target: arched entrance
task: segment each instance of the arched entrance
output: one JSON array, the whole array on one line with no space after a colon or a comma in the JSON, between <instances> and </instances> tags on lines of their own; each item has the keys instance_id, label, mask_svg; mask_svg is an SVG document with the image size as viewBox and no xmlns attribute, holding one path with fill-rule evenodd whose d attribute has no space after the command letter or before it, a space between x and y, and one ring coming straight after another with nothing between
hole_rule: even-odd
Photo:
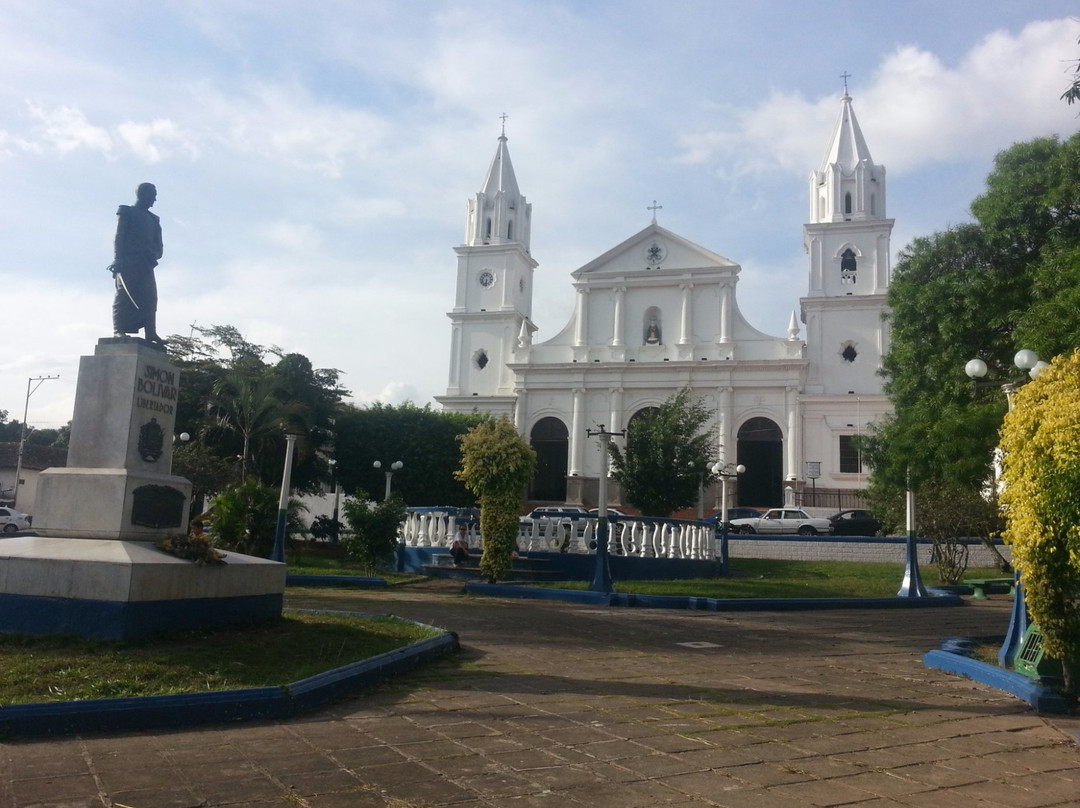
<instances>
[{"instance_id":1,"label":"arched entrance","mask_svg":"<svg viewBox=\"0 0 1080 808\"><path fill-rule=\"evenodd\" d=\"M535 474L529 490L529 499L534 500L565 502L567 492L568 450L568 429L558 418L546 417L537 422L531 431L530 442L537 454L537 462Z\"/></svg>"},{"instance_id":2,"label":"arched entrance","mask_svg":"<svg viewBox=\"0 0 1080 808\"><path fill-rule=\"evenodd\" d=\"M737 463L745 466L746 471L738 477L738 503L742 506L765 507L778 507L783 505L782 477L783 473L783 442L782 433L778 425L769 418L756 417L747 421L739 428L737 436Z\"/></svg>"}]
</instances>

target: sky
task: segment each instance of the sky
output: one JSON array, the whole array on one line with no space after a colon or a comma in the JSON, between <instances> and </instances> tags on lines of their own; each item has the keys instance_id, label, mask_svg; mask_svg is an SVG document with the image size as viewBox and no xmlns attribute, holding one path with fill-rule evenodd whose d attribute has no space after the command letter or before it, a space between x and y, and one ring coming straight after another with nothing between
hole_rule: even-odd
<instances>
[{"instance_id":1,"label":"sky","mask_svg":"<svg viewBox=\"0 0 1080 808\"><path fill-rule=\"evenodd\" d=\"M457 247L464 239L466 202L482 185L503 124L520 188L532 206L536 342L554 337L572 316L571 273L649 224L655 199L661 226L741 264L738 305L752 326L782 337L808 281L801 229L808 216L808 176L824 157L846 82L874 161L887 167L893 258L913 239L966 221L997 153L1018 141L1077 132L1080 110L1059 100L1080 52L1076 3L1053 0L830 0L666 0L444 0L171 0L0 0L0 287L3 303L0 410L37 428L63 426L72 416L79 358L111 331L111 254L118 204L132 204L139 182L155 183L166 251L158 270L160 332L188 335L193 326L234 325L249 341L307 355L316 367L337 367L354 403L426 403L446 391Z\"/></svg>"}]
</instances>

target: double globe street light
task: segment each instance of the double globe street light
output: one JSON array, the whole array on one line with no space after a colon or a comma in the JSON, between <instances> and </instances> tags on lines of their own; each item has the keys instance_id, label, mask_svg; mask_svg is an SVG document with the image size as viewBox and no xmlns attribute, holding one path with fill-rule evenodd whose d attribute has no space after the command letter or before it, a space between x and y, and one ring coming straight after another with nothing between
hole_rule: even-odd
<instances>
[{"instance_id":1,"label":"double globe street light","mask_svg":"<svg viewBox=\"0 0 1080 808\"><path fill-rule=\"evenodd\" d=\"M714 476L719 477L721 484L720 540L721 570L726 573L729 559L728 544L728 505L727 488L729 479L736 478L747 470L743 464L722 463L716 462L710 469Z\"/></svg>"},{"instance_id":2,"label":"double globe street light","mask_svg":"<svg viewBox=\"0 0 1080 808\"><path fill-rule=\"evenodd\" d=\"M1013 365L1028 374L1002 383L981 381L989 371L986 363L978 358L970 360L965 364L965 373L979 387L998 386L1006 396L1009 413L1014 409L1014 396L1017 388L1038 376L1048 363L1042 360L1035 351L1028 349L1020 349L1013 358ZM1016 655L1020 650L1029 621L1023 589L1020 580L1019 570L1014 567L1014 602L1007 633L998 655L999 667L1011 667Z\"/></svg>"},{"instance_id":3,"label":"double globe street light","mask_svg":"<svg viewBox=\"0 0 1080 808\"><path fill-rule=\"evenodd\" d=\"M385 483L384 500L388 500L391 493L391 488L393 473L403 468L403 462L399 460L390 464L388 470L384 472L385 476ZM381 461L377 460L373 462L373 468L377 469L381 469L383 465Z\"/></svg>"}]
</instances>

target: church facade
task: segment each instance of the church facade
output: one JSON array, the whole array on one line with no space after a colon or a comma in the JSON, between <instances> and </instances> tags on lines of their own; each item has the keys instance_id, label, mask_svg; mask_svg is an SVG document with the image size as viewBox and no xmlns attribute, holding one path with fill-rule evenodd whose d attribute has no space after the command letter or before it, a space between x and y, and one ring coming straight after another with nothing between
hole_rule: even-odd
<instances>
[{"instance_id":1,"label":"church facade","mask_svg":"<svg viewBox=\"0 0 1080 808\"><path fill-rule=\"evenodd\" d=\"M519 189L503 133L481 190L468 202L465 242L457 248L457 286L451 321L450 373L446 394L437 399L447 410L509 416L538 452L538 470L529 494L531 500L594 505L601 464L598 440L586 434L602 424L611 432L623 431L634 416L687 386L715 415L717 460L747 467L737 482L737 501L742 505L781 506L786 488L824 493L862 489L866 480L855 438L890 409L878 372L890 341L883 315L889 281L891 220L886 217L885 168L873 162L846 92L822 165L809 177L809 218L803 229L808 268L806 291L784 337L770 336L755 329L741 314L736 297L740 265L653 223L570 274L577 305L568 324L548 341L536 341L531 309L533 275L538 265L530 253L531 206Z\"/></svg>"}]
</instances>

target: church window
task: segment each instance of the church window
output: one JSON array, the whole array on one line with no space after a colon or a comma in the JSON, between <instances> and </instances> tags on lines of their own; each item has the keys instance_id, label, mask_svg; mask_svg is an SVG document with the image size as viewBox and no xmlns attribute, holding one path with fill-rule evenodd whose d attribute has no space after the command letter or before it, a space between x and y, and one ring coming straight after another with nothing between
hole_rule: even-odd
<instances>
[{"instance_id":1,"label":"church window","mask_svg":"<svg viewBox=\"0 0 1080 808\"><path fill-rule=\"evenodd\" d=\"M850 192L845 193L844 208L844 214L852 214L852 198Z\"/></svg>"},{"instance_id":2,"label":"church window","mask_svg":"<svg viewBox=\"0 0 1080 808\"><path fill-rule=\"evenodd\" d=\"M852 435L841 435L839 438L839 469L841 473L856 474L862 472L861 453L856 436Z\"/></svg>"},{"instance_id":3,"label":"church window","mask_svg":"<svg viewBox=\"0 0 1080 808\"><path fill-rule=\"evenodd\" d=\"M841 255L840 270L841 268L841 283L846 284L854 284L856 281L857 261L857 257L854 251L849 246Z\"/></svg>"},{"instance_id":4,"label":"church window","mask_svg":"<svg viewBox=\"0 0 1080 808\"><path fill-rule=\"evenodd\" d=\"M870 215L872 216L876 215L876 195L871 193L870 200Z\"/></svg>"},{"instance_id":5,"label":"church window","mask_svg":"<svg viewBox=\"0 0 1080 808\"><path fill-rule=\"evenodd\" d=\"M481 348L474 353L473 358L473 365L479 370L483 370L489 363L489 358L486 351Z\"/></svg>"},{"instance_id":6,"label":"church window","mask_svg":"<svg viewBox=\"0 0 1080 808\"><path fill-rule=\"evenodd\" d=\"M512 241L513 236L512 232L513 228L513 221L511 220L507 225L507 239Z\"/></svg>"},{"instance_id":7,"label":"church window","mask_svg":"<svg viewBox=\"0 0 1080 808\"><path fill-rule=\"evenodd\" d=\"M492 221L490 217L486 221L486 225L485 240L490 240L492 232Z\"/></svg>"},{"instance_id":8,"label":"church window","mask_svg":"<svg viewBox=\"0 0 1080 808\"><path fill-rule=\"evenodd\" d=\"M857 352L854 346L850 343L848 343L841 352L841 356L847 363L853 363L857 357Z\"/></svg>"}]
</instances>

